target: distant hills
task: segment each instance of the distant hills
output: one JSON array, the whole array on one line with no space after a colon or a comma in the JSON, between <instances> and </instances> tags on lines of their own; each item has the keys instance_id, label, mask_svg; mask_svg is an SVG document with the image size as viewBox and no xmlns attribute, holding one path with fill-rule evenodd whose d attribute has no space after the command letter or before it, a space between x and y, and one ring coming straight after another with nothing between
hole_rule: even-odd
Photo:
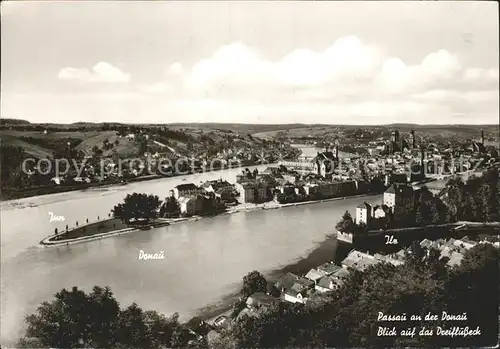
<instances>
[{"instance_id":1,"label":"distant hills","mask_svg":"<svg viewBox=\"0 0 500 349\"><path fill-rule=\"evenodd\" d=\"M249 147L256 146L260 139L271 139L282 133L290 138L342 136L345 131L363 129L388 131L392 129L397 129L401 132L406 133L413 129L420 135L454 137L458 139L479 139L481 129L485 130L485 137L498 140L499 132L499 125L424 125L405 123L398 123L372 126L352 125L303 124L299 123L287 124L260 124L256 125L237 123L181 123L159 124L128 124L116 122L97 123L87 122L78 122L70 124L40 123L31 123L25 120L8 118L0 119L0 138L2 145L9 145L23 148L27 153L38 158L43 157L49 157L66 148L69 141L72 148L89 155L96 146L102 148L105 141L113 144L112 149L105 149L103 155L107 156L114 153L124 156L129 156L139 152L138 142L130 142L117 136L115 130L131 127L139 127L144 129L167 128L175 136L176 132L189 135L192 144L200 142L201 137L210 138L212 144L223 144L224 137L249 137L253 135L255 139L250 138L245 141ZM169 144L175 152L183 153L188 145L186 140L175 140L167 138L157 139L160 143ZM158 147L149 140L149 146ZM157 151L165 151L169 148L161 148ZM49 131L46 135L44 130Z\"/></svg>"},{"instance_id":2,"label":"distant hills","mask_svg":"<svg viewBox=\"0 0 500 349\"><path fill-rule=\"evenodd\" d=\"M472 124L427 124L405 123L397 123L382 125L358 125L336 124L306 124L302 123L282 124L257 124L235 123L215 123L211 122L203 123L132 123L110 122L102 122L98 123L90 122L77 122L68 124L52 123L32 123L26 120L11 118L1 118L0 125L20 125L25 124L65 128L74 127L97 128L107 125L111 127L124 126L162 127L177 128L189 128L223 130L237 132L252 133L300 128L335 127L358 128L400 128L404 129L447 128L470 128L475 129L485 127L498 127L498 124L484 124L480 125Z\"/></svg>"}]
</instances>

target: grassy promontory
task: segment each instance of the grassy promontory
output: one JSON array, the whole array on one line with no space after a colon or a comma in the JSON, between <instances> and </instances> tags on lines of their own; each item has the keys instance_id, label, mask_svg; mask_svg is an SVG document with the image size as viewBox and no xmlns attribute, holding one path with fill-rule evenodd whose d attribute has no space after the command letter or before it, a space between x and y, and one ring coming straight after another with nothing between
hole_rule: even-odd
<instances>
[{"instance_id":1,"label":"grassy promontory","mask_svg":"<svg viewBox=\"0 0 500 349\"><path fill-rule=\"evenodd\" d=\"M124 223L120 218L109 218L90 223L74 228L59 232L41 241L41 244L45 245L49 245L73 241L75 242L80 239L84 238L103 237L109 234L128 231L133 231L141 229L147 229L169 225L170 221L162 218L151 220L147 222L133 223Z\"/></svg>"}]
</instances>

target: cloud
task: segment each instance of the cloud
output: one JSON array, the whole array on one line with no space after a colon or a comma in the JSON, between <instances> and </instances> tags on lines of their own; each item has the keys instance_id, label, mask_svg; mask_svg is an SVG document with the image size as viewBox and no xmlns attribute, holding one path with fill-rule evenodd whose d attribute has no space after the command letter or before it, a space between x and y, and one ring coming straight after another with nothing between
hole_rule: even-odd
<instances>
[{"instance_id":1,"label":"cloud","mask_svg":"<svg viewBox=\"0 0 500 349\"><path fill-rule=\"evenodd\" d=\"M171 94L173 91L173 87L167 83L163 82L159 82L151 85L143 85L138 88L139 91L146 94Z\"/></svg>"},{"instance_id":2,"label":"cloud","mask_svg":"<svg viewBox=\"0 0 500 349\"><path fill-rule=\"evenodd\" d=\"M365 45L354 35L337 40L333 45L322 52L316 52L306 48L300 48L291 52L278 61L270 61L261 56L258 51L239 42L222 46L210 57L201 60L194 65L187 75L186 80L187 87L192 90L208 92L222 88L266 88L311 87L337 80L344 80L366 78L372 74L379 60L378 48Z\"/></svg>"},{"instance_id":3,"label":"cloud","mask_svg":"<svg viewBox=\"0 0 500 349\"><path fill-rule=\"evenodd\" d=\"M496 122L498 118L498 67L466 67L457 55L443 48L426 54L412 62L391 55L377 46L365 43L356 36L346 36L335 41L328 47L318 50L302 47L272 59L263 55L258 49L236 42L221 46L210 55L197 61L191 67L176 62L167 67L162 80L139 85L106 85L107 90L122 87L144 96L142 107L134 104L137 112L157 120L154 115L175 115L187 122L213 121L222 122L248 122L363 123L417 122L422 123L453 123L457 117L470 116L474 122ZM112 81L117 82L129 81L129 75L106 63L100 63L91 70L67 68L60 72L60 78L84 82Z\"/></svg>"},{"instance_id":4,"label":"cloud","mask_svg":"<svg viewBox=\"0 0 500 349\"><path fill-rule=\"evenodd\" d=\"M58 78L62 80L76 81L82 83L126 83L130 81L130 75L124 72L110 64L105 62L99 62L90 70L83 68L76 68L70 67L64 68L59 71Z\"/></svg>"},{"instance_id":5,"label":"cloud","mask_svg":"<svg viewBox=\"0 0 500 349\"><path fill-rule=\"evenodd\" d=\"M491 89L498 85L498 69L465 68L457 56L444 49L429 53L416 64L408 64L400 58L385 54L379 47L364 43L355 36L347 36L336 41L329 47L320 51L315 51L305 48L296 49L277 60L266 59L257 50L239 42L225 45L216 50L213 55L200 60L193 65L191 69L182 73L184 93L188 98L218 98L291 100L298 98L306 100L330 100L337 103L341 99L352 99L356 95L362 100L368 98L384 98L388 96L417 94L432 90L457 88L465 90L472 89Z\"/></svg>"},{"instance_id":6,"label":"cloud","mask_svg":"<svg viewBox=\"0 0 500 349\"><path fill-rule=\"evenodd\" d=\"M181 63L177 62L176 62L172 64L167 71L167 74L174 75L179 75L183 73L184 71L184 69Z\"/></svg>"}]
</instances>

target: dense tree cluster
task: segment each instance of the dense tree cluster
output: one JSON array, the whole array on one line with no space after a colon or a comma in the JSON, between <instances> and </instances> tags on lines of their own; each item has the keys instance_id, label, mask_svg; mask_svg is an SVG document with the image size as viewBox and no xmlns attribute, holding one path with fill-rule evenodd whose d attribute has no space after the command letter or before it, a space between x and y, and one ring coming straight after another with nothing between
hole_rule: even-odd
<instances>
[{"instance_id":1,"label":"dense tree cluster","mask_svg":"<svg viewBox=\"0 0 500 349\"><path fill-rule=\"evenodd\" d=\"M440 259L438 250L425 250L415 243L408 252L406 264L397 267L386 263L372 266L362 272L353 270L338 290L314 296L304 306L287 303L279 303L260 316L243 316L214 344L214 348L275 347L409 347L429 347L485 345L497 343L498 323L497 313L499 292L493 285L498 285L498 249L488 244L480 244L467 252L460 266L453 268L446 267L447 258ZM444 328L468 326L472 330L479 326L482 335L465 337L460 336L454 337L437 335L437 326ZM387 322L377 320L380 313L394 315L406 315L408 320ZM467 314L467 321L442 321L443 311L452 314ZM396 328L397 336L378 336L379 327ZM416 327L416 336L401 336L401 331ZM424 328L433 330L433 334L428 336L417 335ZM436 321L425 321L425 316L429 314L439 315ZM412 319L411 315L422 317Z\"/></svg>"},{"instance_id":2,"label":"dense tree cluster","mask_svg":"<svg viewBox=\"0 0 500 349\"><path fill-rule=\"evenodd\" d=\"M158 196L145 194L133 193L126 196L123 203L117 204L112 211L114 217L119 218L123 221L129 223L133 221L148 221L158 217L159 209L161 203Z\"/></svg>"},{"instance_id":3,"label":"dense tree cluster","mask_svg":"<svg viewBox=\"0 0 500 349\"><path fill-rule=\"evenodd\" d=\"M243 287L241 292L244 297L247 297L256 292L267 292L267 282L263 275L256 271L252 271L243 278Z\"/></svg>"},{"instance_id":4,"label":"dense tree cluster","mask_svg":"<svg viewBox=\"0 0 500 349\"><path fill-rule=\"evenodd\" d=\"M345 211L340 221L337 223L335 228L340 232L350 233L354 232L355 223L349 211Z\"/></svg>"},{"instance_id":5,"label":"dense tree cluster","mask_svg":"<svg viewBox=\"0 0 500 349\"><path fill-rule=\"evenodd\" d=\"M189 134L182 130L173 130L165 127L161 127L157 132L157 133L160 137L164 137L170 139L183 142L194 141L193 137Z\"/></svg>"},{"instance_id":6,"label":"dense tree cluster","mask_svg":"<svg viewBox=\"0 0 500 349\"><path fill-rule=\"evenodd\" d=\"M492 168L487 171L480 177L472 177L465 183L459 179L453 179L448 182L447 189L446 202L449 208L448 218L452 221L466 220L469 221L500 221L500 181L498 168Z\"/></svg>"},{"instance_id":7,"label":"dense tree cluster","mask_svg":"<svg viewBox=\"0 0 500 349\"><path fill-rule=\"evenodd\" d=\"M0 150L0 167L1 165L0 174L0 182L2 187L19 187L23 185L23 175L21 166L24 159L26 155L22 148L2 144Z\"/></svg>"},{"instance_id":8,"label":"dense tree cluster","mask_svg":"<svg viewBox=\"0 0 500 349\"><path fill-rule=\"evenodd\" d=\"M44 348L50 347L61 348L146 348L185 347L188 341L178 342L183 337L178 334L183 331L176 314L168 318L154 311L144 311L134 303L124 309L120 308L110 289L95 286L91 293L86 293L74 286L70 291L64 289L56 294L54 300L42 303L35 314L28 316L26 320L28 326L25 337L20 340L19 347Z\"/></svg>"},{"instance_id":9,"label":"dense tree cluster","mask_svg":"<svg viewBox=\"0 0 500 349\"><path fill-rule=\"evenodd\" d=\"M417 202L414 219L417 226L423 226L441 224L445 223L447 218L447 207L439 197L435 196L424 186L419 193L419 198Z\"/></svg>"},{"instance_id":10,"label":"dense tree cluster","mask_svg":"<svg viewBox=\"0 0 500 349\"><path fill-rule=\"evenodd\" d=\"M159 213L161 217L177 217L180 213L180 206L178 200L173 196L169 196L162 205Z\"/></svg>"}]
</instances>

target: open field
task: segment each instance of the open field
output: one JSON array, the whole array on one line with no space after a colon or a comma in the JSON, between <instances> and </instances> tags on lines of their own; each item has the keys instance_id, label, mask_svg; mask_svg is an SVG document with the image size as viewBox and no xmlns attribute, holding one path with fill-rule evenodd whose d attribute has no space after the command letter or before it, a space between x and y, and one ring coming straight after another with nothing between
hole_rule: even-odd
<instances>
[{"instance_id":1,"label":"open field","mask_svg":"<svg viewBox=\"0 0 500 349\"><path fill-rule=\"evenodd\" d=\"M4 135L2 132L0 139L2 145L7 145L15 147L19 147L23 149L28 155L37 158L41 158L52 157L52 151L41 146L24 141L23 139L16 136L10 135Z\"/></svg>"}]
</instances>

